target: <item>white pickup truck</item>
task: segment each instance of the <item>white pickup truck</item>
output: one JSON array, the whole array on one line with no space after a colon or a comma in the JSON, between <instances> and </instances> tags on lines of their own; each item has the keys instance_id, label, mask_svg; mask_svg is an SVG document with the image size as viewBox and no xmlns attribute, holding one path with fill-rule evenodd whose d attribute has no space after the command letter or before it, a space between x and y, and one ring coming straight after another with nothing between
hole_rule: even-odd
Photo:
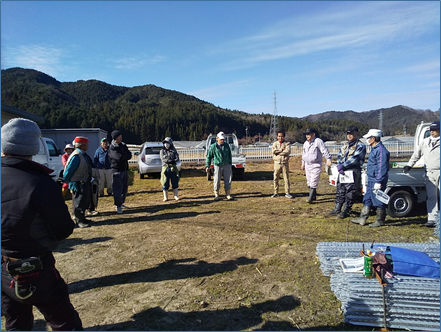
<instances>
[{"instance_id":1,"label":"white pickup truck","mask_svg":"<svg viewBox=\"0 0 441 332\"><path fill-rule=\"evenodd\" d=\"M425 172L423 157L421 158L408 173L403 173L403 169L407 162L391 162L388 174L388 180L387 187L384 192L390 197L387 209L387 214L392 217L404 217L409 215L415 207L415 203L421 203L426 201ZM416 129L414 143L414 149L416 149L422 140L430 135L429 127L431 123L420 123ZM362 183L362 193L365 194L367 185L366 161L363 166L361 179ZM336 185L336 177L338 176L327 169L329 175L329 181L331 185Z\"/></svg>"},{"instance_id":2,"label":"white pickup truck","mask_svg":"<svg viewBox=\"0 0 441 332\"><path fill-rule=\"evenodd\" d=\"M55 179L63 176L64 168L61 159L62 152L58 149L55 143L52 139L44 137L40 137L40 149L37 155L33 156L32 160L45 166L54 171L50 175Z\"/></svg>"},{"instance_id":3,"label":"white pickup truck","mask_svg":"<svg viewBox=\"0 0 441 332\"><path fill-rule=\"evenodd\" d=\"M239 145L238 140L235 134L225 134L226 138L225 142L229 144L232 154L232 162L233 180L236 176L240 180L244 180L244 174L246 163L246 154L239 154ZM212 144L216 142L216 135L210 134L206 141L205 151L205 155L207 155L209 149ZM210 181L212 176L214 173L214 167L215 166L211 165L210 172L207 172L207 180Z\"/></svg>"}]
</instances>

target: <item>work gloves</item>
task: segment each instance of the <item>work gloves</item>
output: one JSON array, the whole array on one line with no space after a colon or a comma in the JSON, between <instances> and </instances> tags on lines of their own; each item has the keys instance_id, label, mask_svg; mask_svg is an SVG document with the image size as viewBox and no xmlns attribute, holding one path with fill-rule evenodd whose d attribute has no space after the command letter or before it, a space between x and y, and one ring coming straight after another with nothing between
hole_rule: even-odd
<instances>
[{"instance_id":1,"label":"work gloves","mask_svg":"<svg viewBox=\"0 0 441 332\"><path fill-rule=\"evenodd\" d=\"M408 173L412 167L410 166L404 166L403 171L403 173Z\"/></svg>"},{"instance_id":2,"label":"work gloves","mask_svg":"<svg viewBox=\"0 0 441 332\"><path fill-rule=\"evenodd\" d=\"M379 183L375 183L373 187L373 190L376 191L381 189L381 184Z\"/></svg>"},{"instance_id":3,"label":"work gloves","mask_svg":"<svg viewBox=\"0 0 441 332\"><path fill-rule=\"evenodd\" d=\"M337 169L339 173L343 175L344 173L343 166L344 165L341 164L337 165Z\"/></svg>"}]
</instances>

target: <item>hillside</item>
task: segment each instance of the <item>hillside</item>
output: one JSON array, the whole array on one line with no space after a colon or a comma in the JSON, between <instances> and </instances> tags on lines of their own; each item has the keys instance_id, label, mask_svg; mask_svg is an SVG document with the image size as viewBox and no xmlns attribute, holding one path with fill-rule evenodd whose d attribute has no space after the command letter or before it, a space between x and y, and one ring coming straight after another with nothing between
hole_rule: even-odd
<instances>
[{"instance_id":1,"label":"hillside","mask_svg":"<svg viewBox=\"0 0 441 332\"><path fill-rule=\"evenodd\" d=\"M372 127L378 126L379 122L379 115L382 110L383 113L383 127L386 135L396 135L401 134L403 130L403 126L406 126L407 133L414 133L416 127L421 121L428 122L439 120L440 114L440 110L433 112L430 110L418 110L405 106L399 105L393 107L363 112L346 111L344 112L332 111L311 115L301 118L303 120L311 122L331 121L337 119L352 119L357 122L365 123Z\"/></svg>"},{"instance_id":2,"label":"hillside","mask_svg":"<svg viewBox=\"0 0 441 332\"><path fill-rule=\"evenodd\" d=\"M248 127L250 136L268 133L271 121L271 114L250 114L236 110L224 109L192 96L150 84L131 88L112 85L96 80L80 80L76 82L61 82L46 74L32 69L12 68L1 71L1 102L44 117L46 121L42 128L81 128L98 127L110 132L116 128L122 131L126 142L138 144L148 140L157 141L169 136L176 140L204 140L208 134L220 131L233 132L240 138L245 138L245 128ZM303 131L310 127L317 128L323 140L344 140L344 129L351 124L357 125L362 133L373 127L378 127L378 110L368 112L358 113L350 111L344 112L327 112L302 118L288 117L279 117L279 129L285 130L288 141L304 141ZM407 133L412 134L416 126L423 118L432 121L439 118L439 112L413 110L403 106L397 106L383 110L385 135L402 133L402 121L408 120Z\"/></svg>"}]
</instances>

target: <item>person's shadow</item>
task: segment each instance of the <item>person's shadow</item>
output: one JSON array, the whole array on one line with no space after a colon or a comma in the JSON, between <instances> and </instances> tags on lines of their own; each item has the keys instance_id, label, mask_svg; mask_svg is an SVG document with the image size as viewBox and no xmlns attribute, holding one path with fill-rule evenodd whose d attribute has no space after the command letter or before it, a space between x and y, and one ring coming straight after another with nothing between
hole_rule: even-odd
<instances>
[{"instance_id":1,"label":"person's shadow","mask_svg":"<svg viewBox=\"0 0 441 332\"><path fill-rule=\"evenodd\" d=\"M70 294L77 293L100 287L106 287L120 284L124 284L148 282L157 282L167 280L175 280L199 277L204 277L226 272L235 271L239 265L245 265L257 263L258 259L251 259L244 257L240 257L234 260L224 261L220 263L208 263L204 261L198 261L194 258L181 259L177 260L170 260L160 264L153 268L143 269L138 271L100 277L73 282L68 285ZM182 264L182 263L196 262L192 264Z\"/></svg>"},{"instance_id":2,"label":"person's shadow","mask_svg":"<svg viewBox=\"0 0 441 332\"><path fill-rule=\"evenodd\" d=\"M214 310L205 310L188 312L166 311L159 307L151 308L136 314L132 316L133 321L130 321L114 324L94 326L86 330L95 330L102 331L107 330L121 331L125 330L154 331L193 331L238 331L250 328L262 323L263 319L264 313L274 312L277 313L292 310L301 304L299 300L292 296L284 296L275 300L270 300L260 303L252 304L248 306L241 305L237 308L232 309ZM284 326L288 330L294 330L297 328L287 322ZM275 325L278 329L281 325Z\"/></svg>"}]
</instances>

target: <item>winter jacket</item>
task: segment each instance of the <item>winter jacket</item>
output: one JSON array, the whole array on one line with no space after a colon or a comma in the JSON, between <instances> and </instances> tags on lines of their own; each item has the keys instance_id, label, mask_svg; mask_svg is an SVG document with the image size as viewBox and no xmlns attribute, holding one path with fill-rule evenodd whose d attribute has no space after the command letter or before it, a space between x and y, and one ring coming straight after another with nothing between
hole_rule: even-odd
<instances>
[{"instance_id":1,"label":"winter jacket","mask_svg":"<svg viewBox=\"0 0 441 332\"><path fill-rule=\"evenodd\" d=\"M179 160L179 155L174 146L172 145L169 149L163 148L160 151L160 157L162 162L162 166L175 165Z\"/></svg>"},{"instance_id":2,"label":"winter jacket","mask_svg":"<svg viewBox=\"0 0 441 332\"><path fill-rule=\"evenodd\" d=\"M303 147L302 161L302 165L313 163L322 163L323 155L327 160L331 160L331 156L328 150L323 141L319 138L314 138L313 142L305 141Z\"/></svg>"},{"instance_id":3,"label":"winter jacket","mask_svg":"<svg viewBox=\"0 0 441 332\"><path fill-rule=\"evenodd\" d=\"M22 258L47 254L56 248L60 240L67 238L73 231L74 225L62 195L59 185L49 176L50 170L35 162L10 156L1 157L1 254L9 257Z\"/></svg>"},{"instance_id":4,"label":"winter jacket","mask_svg":"<svg viewBox=\"0 0 441 332\"><path fill-rule=\"evenodd\" d=\"M338 165L342 165L343 170L360 169L364 162L365 157L366 153L366 146L358 139L353 142L345 142L345 143L340 150L337 159Z\"/></svg>"},{"instance_id":5,"label":"winter jacket","mask_svg":"<svg viewBox=\"0 0 441 332\"><path fill-rule=\"evenodd\" d=\"M94 157L93 164L94 162L94 167L98 169L109 169L111 168L110 161L108 157L108 150L104 150L101 146L95 151Z\"/></svg>"},{"instance_id":6,"label":"winter jacket","mask_svg":"<svg viewBox=\"0 0 441 332\"><path fill-rule=\"evenodd\" d=\"M427 172L428 171L440 170L440 139L434 140L430 137L426 137L420 144L416 149L409 161L407 165L412 167L423 155L424 157L424 161ZM432 145L432 141L434 141L434 145Z\"/></svg>"},{"instance_id":7,"label":"winter jacket","mask_svg":"<svg viewBox=\"0 0 441 332\"><path fill-rule=\"evenodd\" d=\"M115 141L112 141L108 150L108 155L111 166L112 169L117 172L127 171L129 167L128 162L132 157L132 153L130 151L127 147L125 143L121 142L120 144L115 143Z\"/></svg>"},{"instance_id":8,"label":"winter jacket","mask_svg":"<svg viewBox=\"0 0 441 332\"><path fill-rule=\"evenodd\" d=\"M232 165L232 156L229 144L225 143L221 146L216 143L213 143L210 147L207 154L206 163L206 168L210 168L212 160L213 160L213 165L218 166L226 165L228 164Z\"/></svg>"},{"instance_id":9,"label":"winter jacket","mask_svg":"<svg viewBox=\"0 0 441 332\"><path fill-rule=\"evenodd\" d=\"M388 176L390 153L380 141L378 144L371 148L371 152L370 152L367 165L367 169L368 181L385 184L388 180Z\"/></svg>"},{"instance_id":10,"label":"winter jacket","mask_svg":"<svg viewBox=\"0 0 441 332\"><path fill-rule=\"evenodd\" d=\"M280 143L277 141L273 143L272 148L273 159L275 163L283 164L288 163L289 159L290 151L290 144L287 142Z\"/></svg>"}]
</instances>

